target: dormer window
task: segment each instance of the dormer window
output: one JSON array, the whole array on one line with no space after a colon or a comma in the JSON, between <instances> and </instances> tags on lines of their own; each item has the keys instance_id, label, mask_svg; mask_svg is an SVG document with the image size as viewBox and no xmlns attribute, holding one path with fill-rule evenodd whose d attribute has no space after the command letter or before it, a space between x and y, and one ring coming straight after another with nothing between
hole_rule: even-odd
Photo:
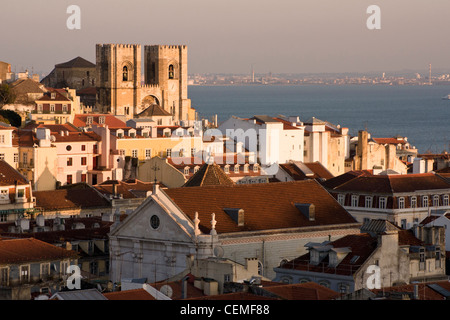
<instances>
[{"instance_id":1,"label":"dormer window","mask_svg":"<svg viewBox=\"0 0 450 320\"><path fill-rule=\"evenodd\" d=\"M189 167L185 167L184 170L184 175L189 175L190 170Z\"/></svg>"},{"instance_id":2,"label":"dormer window","mask_svg":"<svg viewBox=\"0 0 450 320\"><path fill-rule=\"evenodd\" d=\"M99 119L99 124L104 124L105 122L105 116L100 116Z\"/></svg>"},{"instance_id":3,"label":"dormer window","mask_svg":"<svg viewBox=\"0 0 450 320\"><path fill-rule=\"evenodd\" d=\"M258 164L254 164L253 167L253 172L258 172L259 167Z\"/></svg>"},{"instance_id":4,"label":"dormer window","mask_svg":"<svg viewBox=\"0 0 450 320\"><path fill-rule=\"evenodd\" d=\"M246 164L244 166L244 172L247 173L249 172L249 166L250 165Z\"/></svg>"},{"instance_id":5,"label":"dormer window","mask_svg":"<svg viewBox=\"0 0 450 320\"><path fill-rule=\"evenodd\" d=\"M239 165L236 164L234 167L234 173L239 173Z\"/></svg>"},{"instance_id":6,"label":"dormer window","mask_svg":"<svg viewBox=\"0 0 450 320\"><path fill-rule=\"evenodd\" d=\"M224 168L224 172L228 174L229 172L229 165L225 165Z\"/></svg>"},{"instance_id":7,"label":"dormer window","mask_svg":"<svg viewBox=\"0 0 450 320\"><path fill-rule=\"evenodd\" d=\"M52 100L56 99L56 93L51 93L51 98Z\"/></svg>"},{"instance_id":8,"label":"dormer window","mask_svg":"<svg viewBox=\"0 0 450 320\"><path fill-rule=\"evenodd\" d=\"M92 116L88 116L86 120L86 124L89 125L91 125L93 122L93 117Z\"/></svg>"}]
</instances>

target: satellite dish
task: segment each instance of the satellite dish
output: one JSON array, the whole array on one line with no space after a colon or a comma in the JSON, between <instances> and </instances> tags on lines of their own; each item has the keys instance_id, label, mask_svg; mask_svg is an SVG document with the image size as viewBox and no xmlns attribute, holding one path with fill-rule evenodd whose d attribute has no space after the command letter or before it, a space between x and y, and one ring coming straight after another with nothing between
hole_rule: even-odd
<instances>
[{"instance_id":1,"label":"satellite dish","mask_svg":"<svg viewBox=\"0 0 450 320\"><path fill-rule=\"evenodd\" d=\"M223 247L219 246L216 246L213 251L214 251L214 255L218 258L222 258L224 254L224 250Z\"/></svg>"},{"instance_id":2,"label":"satellite dish","mask_svg":"<svg viewBox=\"0 0 450 320\"><path fill-rule=\"evenodd\" d=\"M159 291L168 297L171 298L173 293L173 289L168 285L163 285L160 289Z\"/></svg>"}]
</instances>

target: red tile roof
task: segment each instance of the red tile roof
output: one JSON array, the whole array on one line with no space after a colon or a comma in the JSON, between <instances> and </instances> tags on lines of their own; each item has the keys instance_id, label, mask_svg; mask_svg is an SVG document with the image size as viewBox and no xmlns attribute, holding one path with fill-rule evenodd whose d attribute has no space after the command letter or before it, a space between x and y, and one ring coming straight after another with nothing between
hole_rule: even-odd
<instances>
[{"instance_id":1,"label":"red tile roof","mask_svg":"<svg viewBox=\"0 0 450 320\"><path fill-rule=\"evenodd\" d=\"M384 287L381 289L374 289L370 291L376 293L378 297L386 297L387 299L404 295L408 295L410 297L414 297L414 287L417 286L418 300L445 300L449 298L445 296L436 289L435 284L439 287L448 292L450 291L450 283L447 279L446 281L441 281L411 284L400 285L391 287Z\"/></svg>"},{"instance_id":2,"label":"red tile roof","mask_svg":"<svg viewBox=\"0 0 450 320\"><path fill-rule=\"evenodd\" d=\"M301 181L242 185L226 186L211 186L168 189L164 191L177 205L187 215L193 220L198 211L201 231L209 233L210 229L211 214L214 213L217 221L216 229L218 233L245 231L256 231L287 228L295 228L313 226L324 226L338 224L352 224L357 222L316 180ZM238 226L235 222L223 209L238 208L244 210L245 220L244 226ZM315 221L310 221L294 204L315 204Z\"/></svg>"},{"instance_id":3,"label":"red tile roof","mask_svg":"<svg viewBox=\"0 0 450 320\"><path fill-rule=\"evenodd\" d=\"M278 268L285 269L298 270L323 273L329 273L343 275L353 275L376 249L378 244L377 237L373 237L367 233L362 233L360 234L348 235L328 244L336 248L350 248L351 252L345 256L345 258L335 267L330 267L328 263L328 256L317 265L310 263L310 253L308 253L285 263ZM352 258L357 256L360 257L352 263Z\"/></svg>"},{"instance_id":4,"label":"red tile roof","mask_svg":"<svg viewBox=\"0 0 450 320\"><path fill-rule=\"evenodd\" d=\"M44 242L33 238L28 238L26 239L4 239L0 240L0 265L11 264L17 264L27 262L50 261L55 260L59 260L67 258L77 258L77 252L67 250Z\"/></svg>"},{"instance_id":5,"label":"red tile roof","mask_svg":"<svg viewBox=\"0 0 450 320\"><path fill-rule=\"evenodd\" d=\"M165 285L169 286L172 290L172 293L170 297L173 300L178 300L182 299L182 280L178 281L173 281L169 282L167 281L163 281L155 283L150 284L154 289L160 290ZM194 282L195 278L193 275L189 274L189 278L187 281L187 289L186 298L196 298L205 296L202 290L194 286Z\"/></svg>"},{"instance_id":6,"label":"red tile roof","mask_svg":"<svg viewBox=\"0 0 450 320\"><path fill-rule=\"evenodd\" d=\"M213 163L214 164L204 164L182 187L206 186L217 185L234 185L234 183L227 175L218 165Z\"/></svg>"},{"instance_id":7,"label":"red tile roof","mask_svg":"<svg viewBox=\"0 0 450 320\"><path fill-rule=\"evenodd\" d=\"M362 176L358 176L340 185L334 187L333 190L338 191L346 191L378 193L389 194L405 192L413 192L423 190L450 189L450 182L433 173L424 173L422 174L408 174L402 175L398 174L392 175L382 175ZM327 187L328 183L333 183L332 179L322 184Z\"/></svg>"},{"instance_id":8,"label":"red tile roof","mask_svg":"<svg viewBox=\"0 0 450 320\"><path fill-rule=\"evenodd\" d=\"M334 177L320 162L308 163L303 163L307 168L313 172L313 175L311 176L306 175L296 164L291 162L292 163L288 163L280 164L280 167L287 173L295 180L316 179L324 179L328 180Z\"/></svg>"},{"instance_id":9,"label":"red tile roof","mask_svg":"<svg viewBox=\"0 0 450 320\"><path fill-rule=\"evenodd\" d=\"M146 193L153 190L154 182L145 182L135 179L133 180L122 181L114 180L109 180L102 183L94 186L99 192L103 194L108 196L114 194L113 185L116 184L116 194L121 195L125 199L146 197ZM158 185L163 186L162 184L158 183Z\"/></svg>"},{"instance_id":10,"label":"red tile roof","mask_svg":"<svg viewBox=\"0 0 450 320\"><path fill-rule=\"evenodd\" d=\"M99 123L99 119L100 115L105 117L105 122L104 124L108 126L110 129L114 129L123 128L123 129L128 128L125 122L122 121L113 115L109 114L78 114L74 116L73 125L79 128L88 126L87 123L87 118L89 117L93 117L93 120L92 125L103 125Z\"/></svg>"},{"instance_id":11,"label":"red tile roof","mask_svg":"<svg viewBox=\"0 0 450 320\"><path fill-rule=\"evenodd\" d=\"M113 292L103 293L104 296L109 300L156 300L155 298L144 289L132 289L134 290L129 290Z\"/></svg>"},{"instance_id":12,"label":"red tile roof","mask_svg":"<svg viewBox=\"0 0 450 320\"><path fill-rule=\"evenodd\" d=\"M4 160L0 160L0 186L14 186L16 182L19 185L27 185L29 184L28 180L12 167L5 161Z\"/></svg>"},{"instance_id":13,"label":"red tile roof","mask_svg":"<svg viewBox=\"0 0 450 320\"><path fill-rule=\"evenodd\" d=\"M52 90L44 93L43 97L40 98L35 101L38 102L51 102L55 101L60 102L71 102L71 100L70 99L66 97L57 90L52 89L50 88L46 88ZM51 96L53 93L55 94L55 98L52 99Z\"/></svg>"},{"instance_id":14,"label":"red tile roof","mask_svg":"<svg viewBox=\"0 0 450 320\"><path fill-rule=\"evenodd\" d=\"M110 207L109 202L92 188L88 188L84 189L62 189L47 191L36 191L32 193L36 198L36 207L50 211L55 210L87 208L106 207Z\"/></svg>"},{"instance_id":15,"label":"red tile roof","mask_svg":"<svg viewBox=\"0 0 450 320\"><path fill-rule=\"evenodd\" d=\"M276 286L264 287L264 290L275 294L282 299L289 300L331 300L336 298L340 295L335 291L318 284L314 282L306 282L308 283L292 284L285 284Z\"/></svg>"},{"instance_id":16,"label":"red tile roof","mask_svg":"<svg viewBox=\"0 0 450 320\"><path fill-rule=\"evenodd\" d=\"M406 142L404 139L392 138L373 138L374 141L379 144L396 144L394 145L401 144L406 144Z\"/></svg>"}]
</instances>

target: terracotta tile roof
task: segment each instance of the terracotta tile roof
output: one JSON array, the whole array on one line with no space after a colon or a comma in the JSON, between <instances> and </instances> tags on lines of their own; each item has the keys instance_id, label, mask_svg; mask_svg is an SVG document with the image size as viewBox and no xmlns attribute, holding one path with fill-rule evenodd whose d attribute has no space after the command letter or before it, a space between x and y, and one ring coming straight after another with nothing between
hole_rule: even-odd
<instances>
[{"instance_id":1,"label":"terracotta tile roof","mask_svg":"<svg viewBox=\"0 0 450 320\"><path fill-rule=\"evenodd\" d=\"M322 183L323 186L329 189L332 189L345 183L357 177L362 176L372 176L372 172L368 170L362 170L358 171L350 171L343 174L335 177L331 179L329 179Z\"/></svg>"},{"instance_id":2,"label":"terracotta tile roof","mask_svg":"<svg viewBox=\"0 0 450 320\"><path fill-rule=\"evenodd\" d=\"M16 135L17 143L20 147L32 147L36 144L37 145L39 144L39 140L36 137L35 133L31 131L27 130L18 130Z\"/></svg>"},{"instance_id":3,"label":"terracotta tile roof","mask_svg":"<svg viewBox=\"0 0 450 320\"><path fill-rule=\"evenodd\" d=\"M374 141L379 144L396 144L394 145L401 144L406 144L406 142L404 139L392 138L373 138Z\"/></svg>"},{"instance_id":4,"label":"terracotta tile roof","mask_svg":"<svg viewBox=\"0 0 450 320\"><path fill-rule=\"evenodd\" d=\"M55 68L94 68L97 66L96 65L83 58L78 56L78 57L66 62L58 64L55 65Z\"/></svg>"},{"instance_id":5,"label":"terracotta tile roof","mask_svg":"<svg viewBox=\"0 0 450 320\"><path fill-rule=\"evenodd\" d=\"M423 190L450 189L450 183L444 179L433 173L422 173L424 174L385 175L359 176L333 188L336 191L347 191L364 192L388 194L407 192L413 192ZM327 182L334 180L332 179L325 182L323 186L327 186Z\"/></svg>"},{"instance_id":6,"label":"terracotta tile roof","mask_svg":"<svg viewBox=\"0 0 450 320\"><path fill-rule=\"evenodd\" d=\"M160 106L156 104L152 104L154 105L151 105L140 113L136 115L136 118L144 118L148 117L150 118L154 116L172 116L170 113L165 110Z\"/></svg>"},{"instance_id":7,"label":"terracotta tile roof","mask_svg":"<svg viewBox=\"0 0 450 320\"><path fill-rule=\"evenodd\" d=\"M424 242L415 237L415 236L411 230L399 230L398 233L398 242L400 246L406 246L404 245L413 246L420 246L424 245Z\"/></svg>"},{"instance_id":8,"label":"terracotta tile roof","mask_svg":"<svg viewBox=\"0 0 450 320\"><path fill-rule=\"evenodd\" d=\"M82 88L84 89L77 90L77 95L96 95L97 93L97 88L95 87L88 87L86 88Z\"/></svg>"},{"instance_id":9,"label":"terracotta tile roof","mask_svg":"<svg viewBox=\"0 0 450 320\"><path fill-rule=\"evenodd\" d=\"M16 183L19 185L28 185L29 183L26 178L19 173L19 172L9 165L6 161L2 160L0 160L0 185L3 186L12 186Z\"/></svg>"},{"instance_id":10,"label":"terracotta tile roof","mask_svg":"<svg viewBox=\"0 0 450 320\"><path fill-rule=\"evenodd\" d=\"M71 100L59 92L61 91L50 89L52 88L46 88L51 90L52 91L45 92L43 96L35 101L38 102L54 102L52 101L61 102L71 102ZM54 92L56 98L52 99L51 96Z\"/></svg>"},{"instance_id":11,"label":"terracotta tile roof","mask_svg":"<svg viewBox=\"0 0 450 320\"><path fill-rule=\"evenodd\" d=\"M116 194L121 195L124 199L139 198L145 198L148 191L152 191L154 183L152 182L145 182L135 179L133 180L122 181L114 180L109 180L102 183L94 186L99 192L103 194L108 196L114 194L114 184L116 189ZM157 184L163 187L165 186L160 183Z\"/></svg>"},{"instance_id":12,"label":"terracotta tile roof","mask_svg":"<svg viewBox=\"0 0 450 320\"><path fill-rule=\"evenodd\" d=\"M87 131L89 132L70 132L66 133L62 136L60 132L52 132L52 135L55 136L55 143L64 142L64 143L69 142L82 142L97 141L101 141L101 137L97 134L94 132Z\"/></svg>"},{"instance_id":13,"label":"terracotta tile roof","mask_svg":"<svg viewBox=\"0 0 450 320\"><path fill-rule=\"evenodd\" d=\"M201 231L209 233L210 227L211 214L214 213L217 221L216 229L218 233L245 231L256 231L286 228L293 228L313 226L324 226L338 224L351 224L356 222L352 216L315 180L306 180L301 181L227 186L210 186L168 189L164 191L190 219L194 220L195 212L199 213ZM244 226L239 226L223 209L238 208L244 210L245 220ZM297 208L295 204L315 204L315 220L311 221Z\"/></svg>"},{"instance_id":14,"label":"terracotta tile roof","mask_svg":"<svg viewBox=\"0 0 450 320\"><path fill-rule=\"evenodd\" d=\"M227 175L218 165L213 163L214 164L204 164L182 187L186 187L207 186L218 185L234 185L234 183Z\"/></svg>"},{"instance_id":15,"label":"terracotta tile roof","mask_svg":"<svg viewBox=\"0 0 450 320\"><path fill-rule=\"evenodd\" d=\"M331 300L336 298L340 295L335 291L318 284L314 282L306 282L308 283L294 284L290 284L280 285L276 286L264 287L264 290L272 293L278 295L281 299L290 300Z\"/></svg>"},{"instance_id":16,"label":"terracotta tile roof","mask_svg":"<svg viewBox=\"0 0 450 320\"><path fill-rule=\"evenodd\" d=\"M314 179L323 179L327 180L334 177L320 162L308 163L291 162L289 163L280 164L280 167L287 173L295 180ZM301 168L303 165L307 167L307 169L312 171L312 175L305 173Z\"/></svg>"},{"instance_id":17,"label":"terracotta tile roof","mask_svg":"<svg viewBox=\"0 0 450 320\"><path fill-rule=\"evenodd\" d=\"M113 292L103 293L104 296L109 300L156 300L155 298L144 289L135 289L133 290L129 290Z\"/></svg>"},{"instance_id":18,"label":"terracotta tile roof","mask_svg":"<svg viewBox=\"0 0 450 320\"><path fill-rule=\"evenodd\" d=\"M20 130L31 130L35 131L37 127L38 128L46 128L50 130L50 132L59 132L64 131L75 132L79 132L80 130L72 125L68 123L64 124L40 124L32 122L29 123Z\"/></svg>"},{"instance_id":19,"label":"terracotta tile roof","mask_svg":"<svg viewBox=\"0 0 450 320\"><path fill-rule=\"evenodd\" d=\"M105 198L100 195L92 188L88 188L84 189L62 189L47 191L36 191L32 193L36 198L36 207L49 211L56 210L80 208L110 207L110 203Z\"/></svg>"},{"instance_id":20,"label":"terracotta tile roof","mask_svg":"<svg viewBox=\"0 0 450 320\"><path fill-rule=\"evenodd\" d=\"M301 128L292 125L292 123L283 119L276 117L272 119L274 119L279 122L283 123L283 130L298 130Z\"/></svg>"},{"instance_id":21,"label":"terracotta tile roof","mask_svg":"<svg viewBox=\"0 0 450 320\"><path fill-rule=\"evenodd\" d=\"M235 293L230 293L215 295L198 297L194 298L186 299L187 300L231 300L235 301L254 300L278 300L280 299L268 297L251 293L247 292L237 292Z\"/></svg>"},{"instance_id":22,"label":"terracotta tile roof","mask_svg":"<svg viewBox=\"0 0 450 320\"><path fill-rule=\"evenodd\" d=\"M150 284L154 289L160 290L165 285L169 286L172 290L172 294L170 298L173 300L182 300L182 280L178 281L173 281L169 282L167 281L163 281L155 283ZM206 296L201 289L195 287L194 284L195 277L189 273L189 278L187 281L187 293L186 298L196 298Z\"/></svg>"},{"instance_id":23,"label":"terracotta tile roof","mask_svg":"<svg viewBox=\"0 0 450 320\"><path fill-rule=\"evenodd\" d=\"M103 116L104 118L105 116L105 122L104 124L108 126L110 129L117 129L121 128L123 129L128 128L125 122L124 122L118 118L113 115L107 114L76 114L73 121L73 125L79 128L88 126L87 121L88 116L93 118L92 126L93 125L103 125L99 123L99 117Z\"/></svg>"},{"instance_id":24,"label":"terracotta tile roof","mask_svg":"<svg viewBox=\"0 0 450 320\"><path fill-rule=\"evenodd\" d=\"M348 235L328 244L336 248L350 248L351 252L345 256L345 258L335 267L330 267L328 263L328 256L317 265L310 263L310 253L308 253L285 263L278 268L285 269L298 270L323 273L329 273L343 275L353 275L374 251L377 247L378 242L377 237L373 237L367 233L362 233L360 234ZM356 259L356 261L351 260Z\"/></svg>"},{"instance_id":25,"label":"terracotta tile roof","mask_svg":"<svg viewBox=\"0 0 450 320\"><path fill-rule=\"evenodd\" d=\"M11 264L17 264L27 262L49 261L56 260L60 260L66 258L77 258L77 252L71 251L58 247L33 238L28 238L26 239L4 239L0 240L0 265Z\"/></svg>"},{"instance_id":26,"label":"terracotta tile roof","mask_svg":"<svg viewBox=\"0 0 450 320\"><path fill-rule=\"evenodd\" d=\"M439 288L440 288L448 292L450 291L450 283L447 279L446 281L441 281L431 282L412 284L401 285L390 287L384 287L381 289L374 289L370 291L376 293L378 297L385 297L388 299L398 299L398 297L407 294L410 298L414 298L414 287L417 286L417 291L419 300L448 300L448 296L441 294Z\"/></svg>"}]
</instances>

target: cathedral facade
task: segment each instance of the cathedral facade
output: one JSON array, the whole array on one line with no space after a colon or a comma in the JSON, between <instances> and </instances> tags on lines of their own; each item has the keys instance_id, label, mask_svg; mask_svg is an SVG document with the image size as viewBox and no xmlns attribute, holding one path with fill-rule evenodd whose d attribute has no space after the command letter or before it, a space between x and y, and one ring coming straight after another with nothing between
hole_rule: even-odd
<instances>
[{"instance_id":1,"label":"cathedral facade","mask_svg":"<svg viewBox=\"0 0 450 320\"><path fill-rule=\"evenodd\" d=\"M100 112L109 113L119 116L124 116L128 119L140 114L155 103L172 115L173 121L179 125L183 121L197 120L195 111L191 106L191 102L188 98L187 91L188 74L187 69L187 47L183 45L144 45L143 58L141 45L131 44L96 44L97 89L97 108Z\"/></svg>"}]
</instances>

